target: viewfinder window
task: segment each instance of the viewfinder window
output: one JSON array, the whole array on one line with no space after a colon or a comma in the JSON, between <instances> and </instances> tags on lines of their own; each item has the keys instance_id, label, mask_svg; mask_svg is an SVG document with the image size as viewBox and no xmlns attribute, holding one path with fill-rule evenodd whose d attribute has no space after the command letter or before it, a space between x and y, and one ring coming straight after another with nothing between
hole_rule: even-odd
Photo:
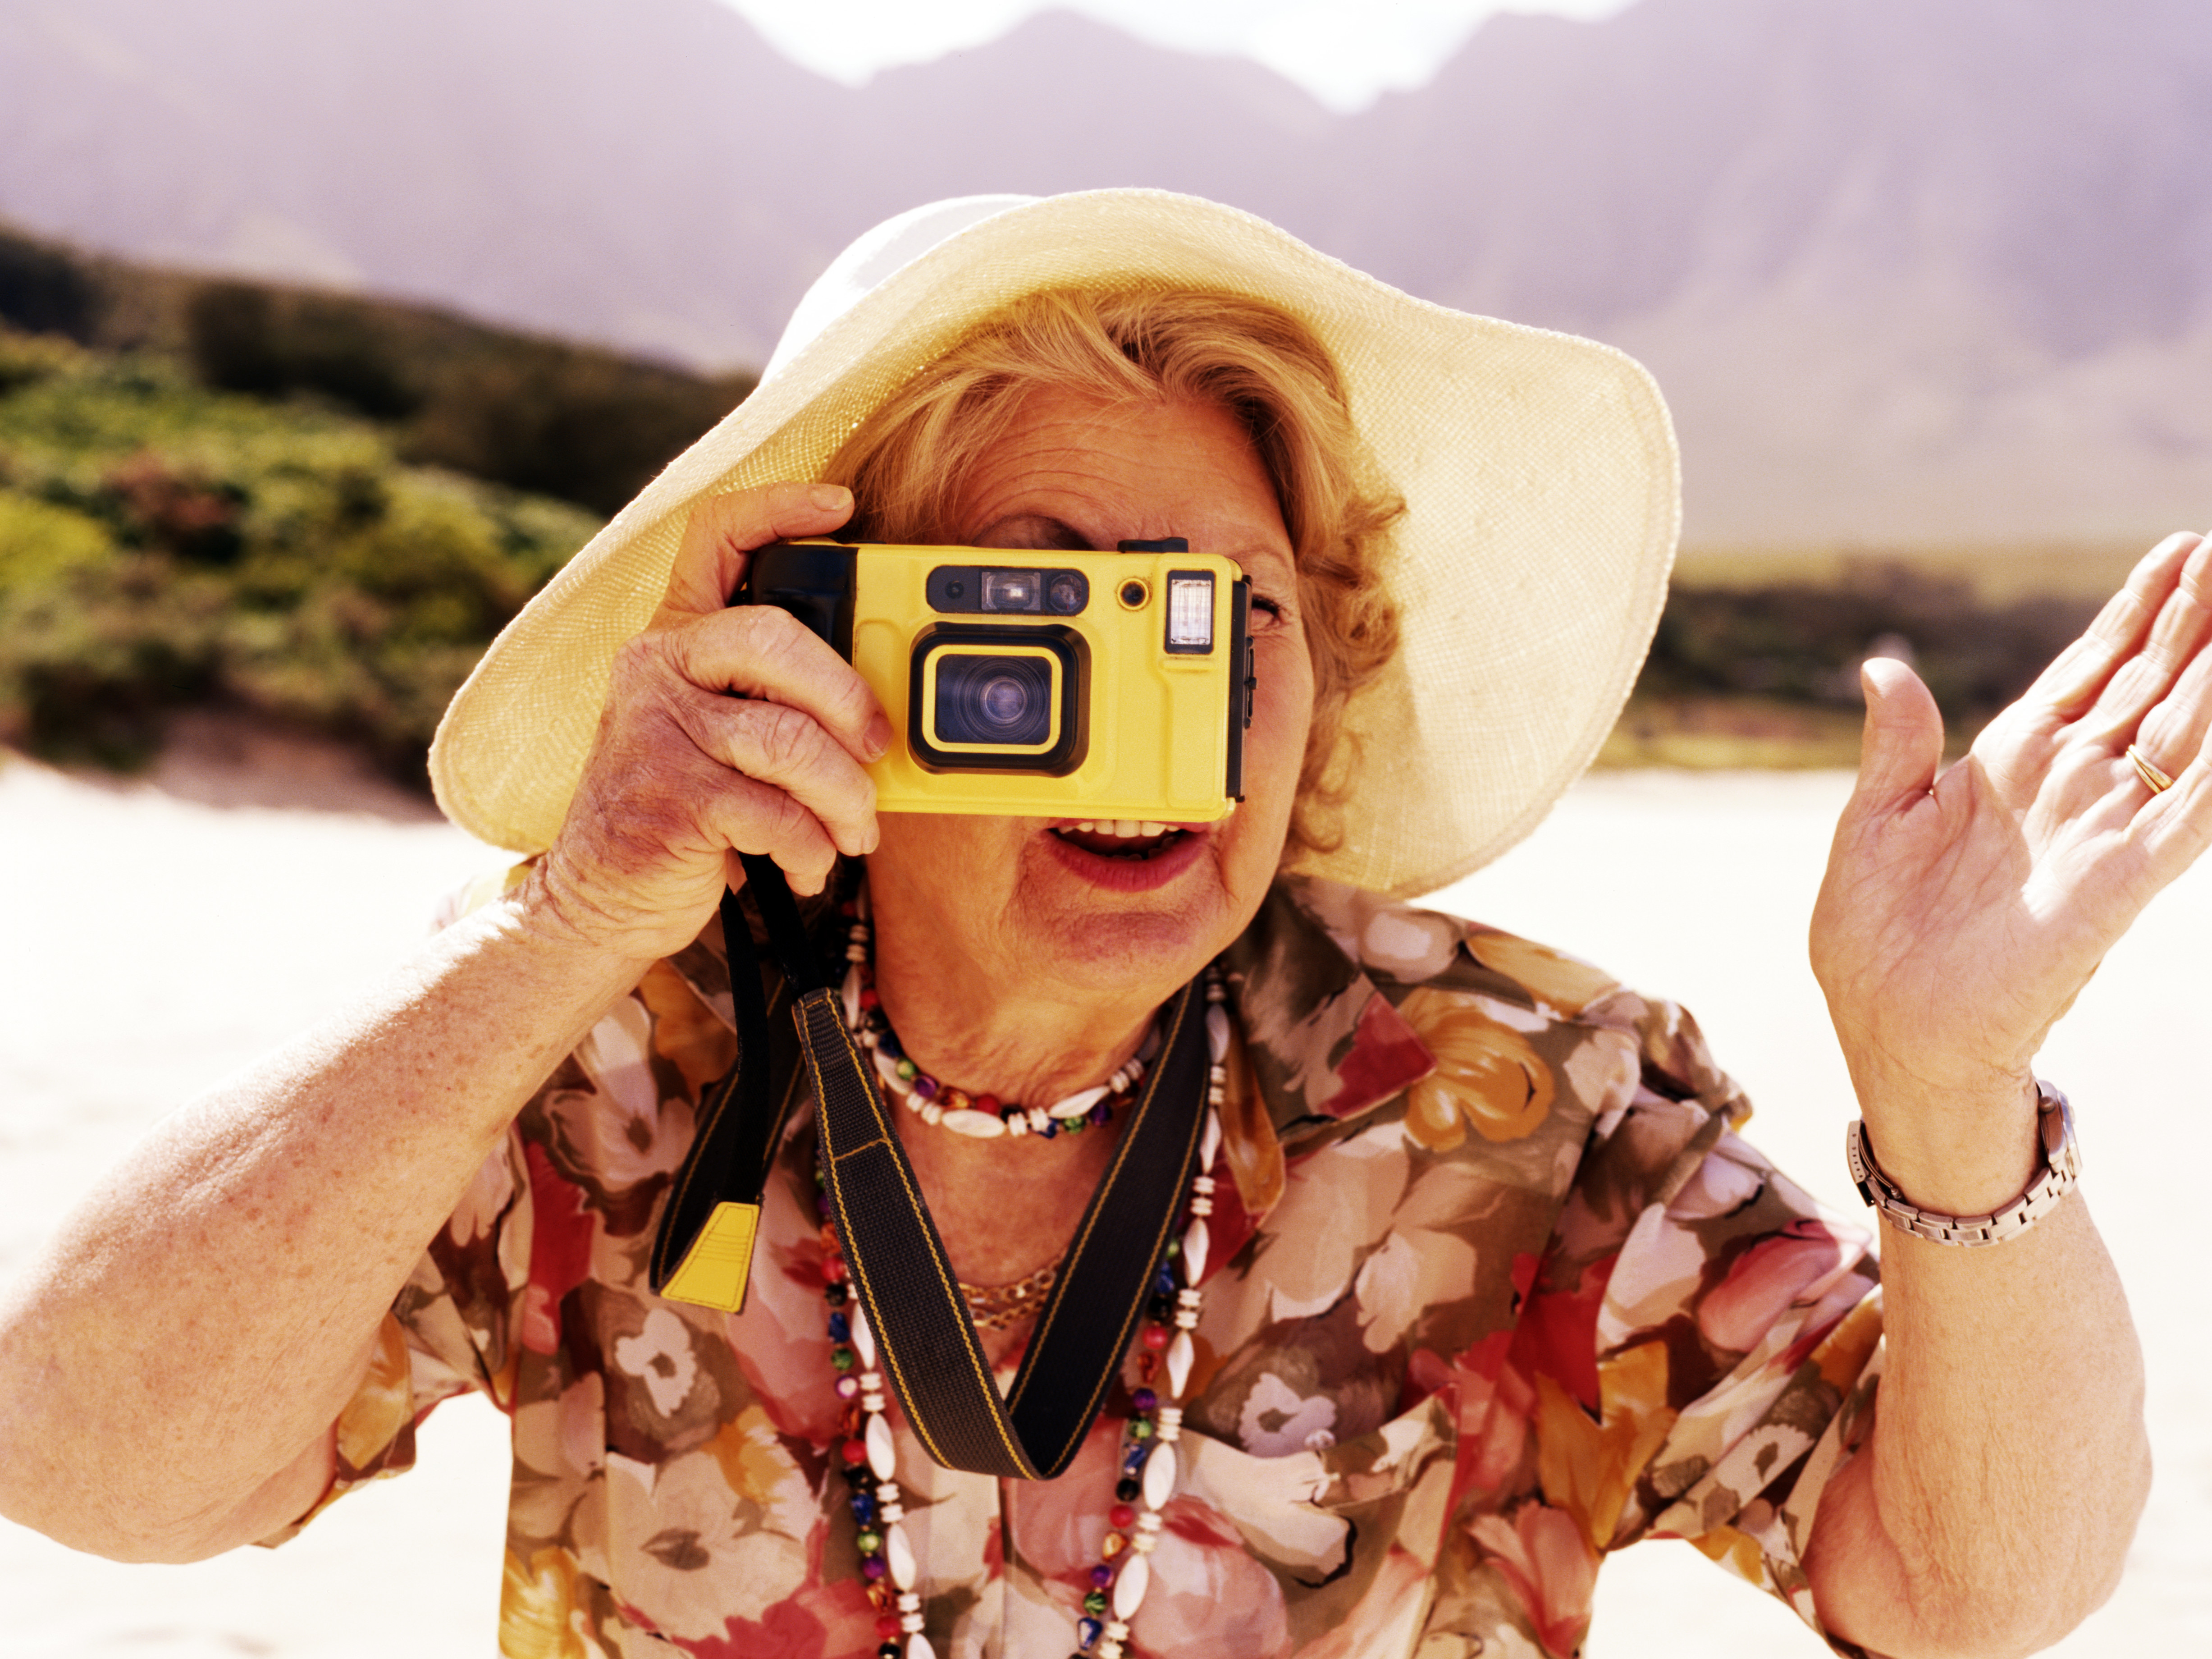
<instances>
[{"instance_id":1,"label":"viewfinder window","mask_svg":"<svg viewBox=\"0 0 2212 1659\"><path fill-rule=\"evenodd\" d=\"M1213 641L1213 577L1210 572L1170 572L1167 585L1167 649L1170 652L1201 653L1212 651Z\"/></svg>"},{"instance_id":2,"label":"viewfinder window","mask_svg":"<svg viewBox=\"0 0 2212 1659\"><path fill-rule=\"evenodd\" d=\"M986 613L1036 613L1042 609L1042 585L1038 570L985 569L981 572L981 610Z\"/></svg>"}]
</instances>

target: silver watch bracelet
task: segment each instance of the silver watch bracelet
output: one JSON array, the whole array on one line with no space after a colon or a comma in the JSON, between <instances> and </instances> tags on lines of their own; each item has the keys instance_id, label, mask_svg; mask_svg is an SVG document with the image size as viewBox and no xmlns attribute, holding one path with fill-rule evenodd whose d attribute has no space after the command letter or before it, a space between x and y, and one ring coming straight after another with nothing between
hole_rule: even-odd
<instances>
[{"instance_id":1,"label":"silver watch bracelet","mask_svg":"<svg viewBox=\"0 0 2212 1659\"><path fill-rule=\"evenodd\" d=\"M1880 1168L1863 1118L1853 1120L1846 1129L1845 1149L1850 1172L1862 1199L1894 1228L1938 1244L1972 1247L2001 1244L2023 1235L2052 1211L2077 1182L2081 1165L2070 1105L2062 1090L2038 1077L2038 1146L2043 1166L2025 1192L2012 1203L1988 1215L1960 1217L1929 1211L1912 1204Z\"/></svg>"}]
</instances>

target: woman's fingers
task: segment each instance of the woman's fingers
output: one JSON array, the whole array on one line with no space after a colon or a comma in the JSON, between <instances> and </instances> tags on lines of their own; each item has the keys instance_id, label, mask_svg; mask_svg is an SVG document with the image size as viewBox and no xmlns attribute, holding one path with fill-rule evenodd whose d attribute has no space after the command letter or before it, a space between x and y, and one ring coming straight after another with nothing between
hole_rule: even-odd
<instances>
[{"instance_id":1,"label":"woman's fingers","mask_svg":"<svg viewBox=\"0 0 2212 1659\"><path fill-rule=\"evenodd\" d=\"M750 551L780 540L825 534L841 527L852 514L851 492L838 485L784 483L706 498L692 509L672 573L666 595L652 625L658 627L724 609L742 577Z\"/></svg>"},{"instance_id":2,"label":"woman's fingers","mask_svg":"<svg viewBox=\"0 0 2212 1659\"><path fill-rule=\"evenodd\" d=\"M2156 794L2142 811L2144 851L2151 876L2160 887L2176 879L2212 845L2212 741L2205 741L2192 753L2153 761L2175 780L2170 787Z\"/></svg>"},{"instance_id":3,"label":"woman's fingers","mask_svg":"<svg viewBox=\"0 0 2212 1659\"><path fill-rule=\"evenodd\" d=\"M861 766L809 712L778 702L699 694L676 702L671 711L699 753L748 781L767 786L816 820L838 851L853 857L866 856L878 845L874 784ZM769 845L735 843L742 851L774 851ZM775 834L786 821L781 808L766 833Z\"/></svg>"},{"instance_id":4,"label":"woman's fingers","mask_svg":"<svg viewBox=\"0 0 2212 1659\"><path fill-rule=\"evenodd\" d=\"M703 763L762 784L816 819L825 843L850 856L864 856L876 845L875 790L862 765L878 757L889 742L889 728L872 692L850 666L794 618L772 607L744 607L642 634L623 647L615 662L611 709L629 713L635 741L647 748L672 744L692 753L692 765ZM747 851L770 851L756 830ZM666 717L665 724L649 717L655 708Z\"/></svg>"},{"instance_id":5,"label":"woman's fingers","mask_svg":"<svg viewBox=\"0 0 2212 1659\"><path fill-rule=\"evenodd\" d=\"M824 534L850 516L852 497L842 487L787 483L716 497L693 509L663 601L650 625L617 652L600 727L562 831L544 866L551 908L586 938L635 956L665 955L690 938L726 884L743 880L731 850L773 857L799 891L819 891L839 855L864 856L877 845L873 785L863 767L889 747L890 727L868 686L830 648L780 609L726 606L754 548L781 540Z\"/></svg>"},{"instance_id":6,"label":"woman's fingers","mask_svg":"<svg viewBox=\"0 0 2212 1659\"><path fill-rule=\"evenodd\" d=\"M2130 741L2150 764L2169 777L2178 777L2203 748L2212 725L2212 650L2201 650L2187 664L2164 699L2143 715Z\"/></svg>"},{"instance_id":7,"label":"woman's fingers","mask_svg":"<svg viewBox=\"0 0 2212 1659\"><path fill-rule=\"evenodd\" d=\"M2162 547L2178 541L2185 551L2133 650L2124 653L2087 711L2075 721L2076 734L2092 741L2125 746L2147 713L2169 694L2212 633L2212 541L2176 538Z\"/></svg>"},{"instance_id":8,"label":"woman's fingers","mask_svg":"<svg viewBox=\"0 0 2212 1659\"><path fill-rule=\"evenodd\" d=\"M873 845L872 786L866 789L860 836L848 820L853 781L866 782L854 767L823 769L817 741L825 731L857 762L873 762L889 747L892 732L872 689L833 649L791 614L772 606L727 606L751 549L778 539L836 528L850 515L851 495L841 486L790 484L714 498L700 504L689 522L660 617L637 644L661 651L678 680L746 711L729 720L686 719L702 748L741 772L792 789L804 801L823 800L839 817L830 827L837 844L852 852L855 838ZM703 740L714 728L736 735L718 750Z\"/></svg>"},{"instance_id":9,"label":"woman's fingers","mask_svg":"<svg viewBox=\"0 0 2212 1659\"><path fill-rule=\"evenodd\" d=\"M806 895L821 891L833 872L839 852L820 817L785 790L742 775L730 775L703 813L707 828L733 851L769 856L785 873L795 892ZM744 872L734 857L726 860L726 881L733 889L744 885Z\"/></svg>"},{"instance_id":10,"label":"woman's fingers","mask_svg":"<svg viewBox=\"0 0 2212 1659\"><path fill-rule=\"evenodd\" d=\"M626 647L616 669L617 704L661 700L683 741L733 778L716 791L715 822L738 851L771 854L794 875L824 873L836 853L862 857L877 844L873 784L861 767L888 749L891 729L871 687L833 649L791 614L772 606L728 606L752 550L778 540L820 534L842 525L851 512L851 494L841 486L783 484L708 499L694 509L655 625Z\"/></svg>"},{"instance_id":11,"label":"woman's fingers","mask_svg":"<svg viewBox=\"0 0 2212 1659\"><path fill-rule=\"evenodd\" d=\"M811 717L860 762L878 759L890 742L891 729L872 688L835 650L790 613L771 606L740 606L647 637L666 652L672 666L683 679L702 690L781 704Z\"/></svg>"},{"instance_id":12,"label":"woman's fingers","mask_svg":"<svg viewBox=\"0 0 2212 1659\"><path fill-rule=\"evenodd\" d=\"M2032 686L2027 698L2046 704L2068 721L2078 717L2108 686L2118 669L2136 651L2154 624L2202 538L2179 533L2160 542L2136 564L2121 591L2107 601L2086 633L2061 654Z\"/></svg>"},{"instance_id":13,"label":"woman's fingers","mask_svg":"<svg viewBox=\"0 0 2212 1659\"><path fill-rule=\"evenodd\" d=\"M1869 659L1861 669L1867 712L1854 808L1877 812L1903 799L1924 796L1932 786L1942 758L1943 722L1933 696L1911 667L1887 657Z\"/></svg>"}]
</instances>

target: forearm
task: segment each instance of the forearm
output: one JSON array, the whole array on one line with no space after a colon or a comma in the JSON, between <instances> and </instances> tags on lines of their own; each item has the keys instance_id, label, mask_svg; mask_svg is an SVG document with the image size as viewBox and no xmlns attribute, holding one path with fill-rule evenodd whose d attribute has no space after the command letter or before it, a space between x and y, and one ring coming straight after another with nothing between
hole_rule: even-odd
<instances>
[{"instance_id":1,"label":"forearm","mask_svg":"<svg viewBox=\"0 0 2212 1659\"><path fill-rule=\"evenodd\" d=\"M377 1323L520 1106L643 966L596 953L545 925L520 895L489 906L441 936L415 962L353 1009L162 1123L84 1200L0 1303L0 1511L74 1546L130 1558L190 1558L262 1532L270 1480L307 1466L358 1381Z\"/></svg>"},{"instance_id":2,"label":"forearm","mask_svg":"<svg viewBox=\"0 0 2212 1659\"><path fill-rule=\"evenodd\" d=\"M1945 1247L1885 1228L1882 1247L1887 1360L1871 1451L1846 1467L1824 1500L1808 1566L1824 1617L1836 1632L1883 1654L2007 1655L2030 1652L2055 1642L2112 1591L2148 1485L2141 1352L2118 1276L2078 1189L2029 1233L1993 1247ZM1964 1157L1939 1168L1893 1132L1897 1168L1876 1131L1876 1146L1892 1178L1917 1204L1955 1213L1987 1213L2017 1195L2034 1167L2032 1152L2014 1163L2012 1149L2033 1143L2027 1125L1979 1169Z\"/></svg>"}]
</instances>

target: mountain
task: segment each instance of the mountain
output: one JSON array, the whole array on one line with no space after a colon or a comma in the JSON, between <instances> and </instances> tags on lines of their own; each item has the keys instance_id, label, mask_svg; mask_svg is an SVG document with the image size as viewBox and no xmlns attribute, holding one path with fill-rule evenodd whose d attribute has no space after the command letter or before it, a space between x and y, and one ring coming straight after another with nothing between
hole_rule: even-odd
<instances>
[{"instance_id":1,"label":"mountain","mask_svg":"<svg viewBox=\"0 0 2212 1659\"><path fill-rule=\"evenodd\" d=\"M1660 375L1685 432L1691 529L1708 540L1994 539L2141 533L2201 518L2212 504L2212 431L2190 391L2212 356L2212 35L2201 5L2179 0L1649 0L1601 26L1501 17L1425 89L1377 107L1342 153L1462 157L1452 188L1378 210L1340 185L1363 221L1315 228L1370 267L1442 301L1599 335L1643 356Z\"/></svg>"},{"instance_id":2,"label":"mountain","mask_svg":"<svg viewBox=\"0 0 2212 1659\"><path fill-rule=\"evenodd\" d=\"M991 44L848 89L790 64L717 0L12 0L0 10L0 217L118 253L428 299L500 320L713 365L761 362L795 297L838 246L884 214L939 195L1137 183L1190 190L1261 211L1323 248L1427 298L1614 340L1652 365L1676 411L1685 445L1691 536L1706 543L2045 541L2145 535L2204 515L2212 485L2212 37L2197 0L1645 0L1602 23L1500 15L1425 87L1340 116L1256 64L1161 51L1073 15L1043 14Z\"/></svg>"},{"instance_id":3,"label":"mountain","mask_svg":"<svg viewBox=\"0 0 2212 1659\"><path fill-rule=\"evenodd\" d=\"M716 364L761 363L804 286L850 237L892 212L942 195L1144 181L1251 198L1284 147L1310 148L1333 118L1290 83L1253 64L1163 52L1073 16L1047 15L989 47L850 89L791 65L717 0L12 0L0 13L0 213L33 229L131 255L443 302L494 318Z\"/></svg>"}]
</instances>

